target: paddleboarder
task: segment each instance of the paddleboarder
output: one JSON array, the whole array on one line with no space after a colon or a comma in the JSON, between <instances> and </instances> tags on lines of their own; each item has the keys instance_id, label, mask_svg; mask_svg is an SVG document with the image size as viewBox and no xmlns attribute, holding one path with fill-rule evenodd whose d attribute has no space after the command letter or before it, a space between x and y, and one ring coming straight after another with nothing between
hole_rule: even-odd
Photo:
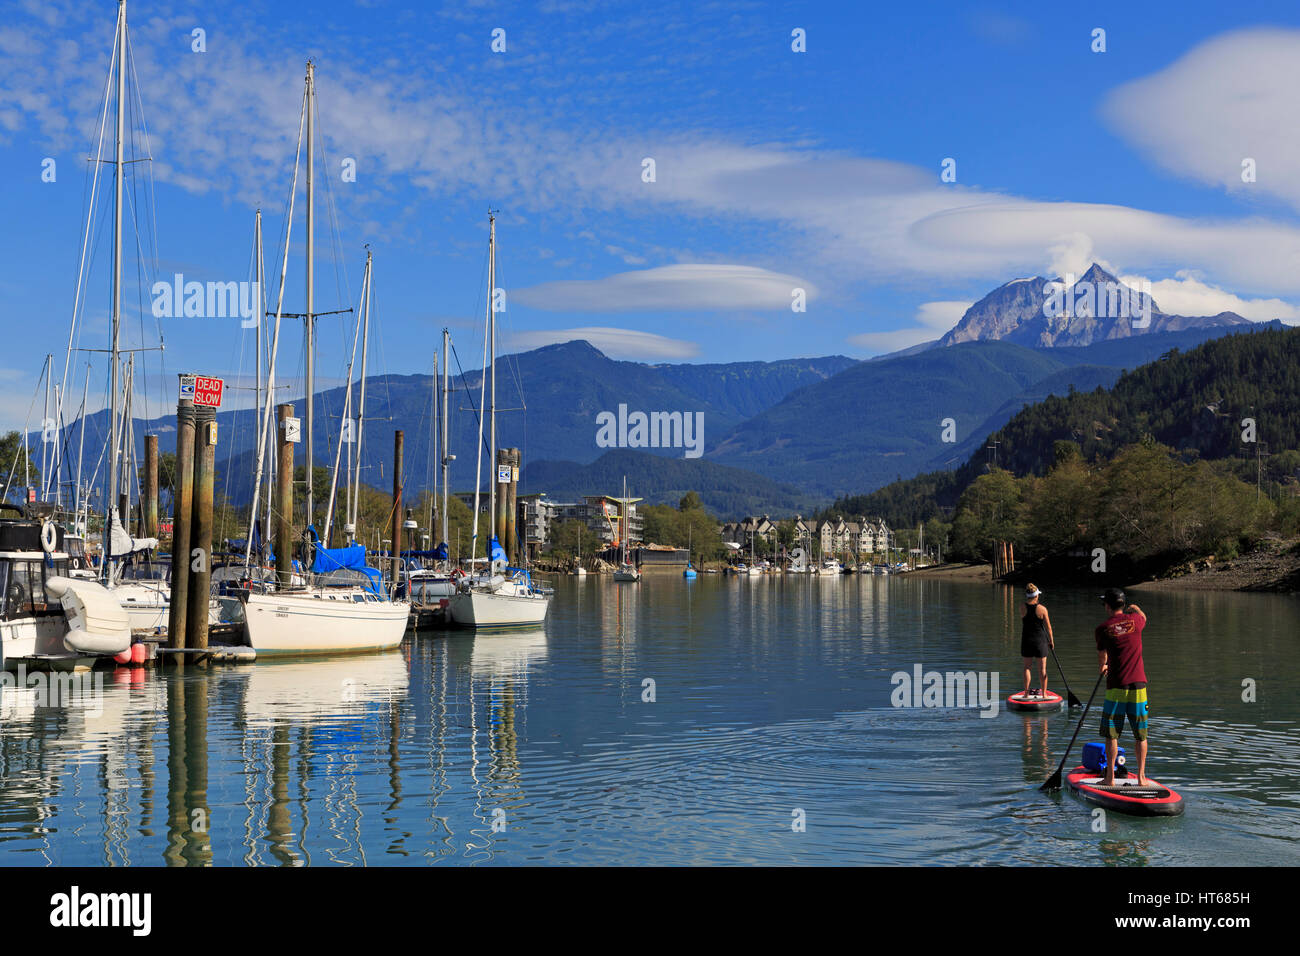
<instances>
[{"instance_id":1,"label":"paddleboarder","mask_svg":"<svg viewBox=\"0 0 1300 956\"><path fill-rule=\"evenodd\" d=\"M1024 685L1023 696L1046 696L1047 686L1047 659L1050 649L1054 649L1054 639L1048 609L1038 601L1042 593L1031 582L1025 588L1025 601L1021 609L1022 623L1021 651L1024 667ZM1031 690L1032 672L1035 668L1038 672L1040 684Z\"/></svg>"},{"instance_id":2,"label":"paddleboarder","mask_svg":"<svg viewBox=\"0 0 1300 956\"><path fill-rule=\"evenodd\" d=\"M1113 786L1119 739L1126 718L1133 732L1138 762L1138 784L1145 787L1149 782L1145 772L1148 749L1147 733L1148 713L1147 682L1143 661L1142 634L1147 618L1138 605L1127 604L1124 592L1117 588L1108 588L1101 598L1110 616L1095 631L1100 673L1107 677L1107 691L1100 729L1106 743L1106 765L1103 786Z\"/></svg>"}]
</instances>

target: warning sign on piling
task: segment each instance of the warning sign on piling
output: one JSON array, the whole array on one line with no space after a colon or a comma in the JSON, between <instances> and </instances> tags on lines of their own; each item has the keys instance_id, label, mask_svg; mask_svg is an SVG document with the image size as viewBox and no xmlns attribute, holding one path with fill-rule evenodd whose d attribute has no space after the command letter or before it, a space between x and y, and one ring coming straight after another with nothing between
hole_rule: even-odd
<instances>
[{"instance_id":1,"label":"warning sign on piling","mask_svg":"<svg viewBox=\"0 0 1300 956\"><path fill-rule=\"evenodd\" d=\"M221 404L224 385L223 379L218 378L195 376L194 399L195 406L219 408Z\"/></svg>"}]
</instances>

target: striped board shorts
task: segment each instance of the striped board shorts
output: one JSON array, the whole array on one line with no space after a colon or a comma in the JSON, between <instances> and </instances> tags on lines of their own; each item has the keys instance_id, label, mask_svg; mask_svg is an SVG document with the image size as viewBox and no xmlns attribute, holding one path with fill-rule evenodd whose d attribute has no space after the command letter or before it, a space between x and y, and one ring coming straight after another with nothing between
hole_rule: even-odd
<instances>
[{"instance_id":1,"label":"striped board shorts","mask_svg":"<svg viewBox=\"0 0 1300 956\"><path fill-rule=\"evenodd\" d=\"M1101 735L1107 738L1118 739L1121 735L1125 718L1127 718L1136 740L1145 740L1147 736L1148 708L1147 687L1139 688L1114 688L1107 691L1100 728Z\"/></svg>"}]
</instances>

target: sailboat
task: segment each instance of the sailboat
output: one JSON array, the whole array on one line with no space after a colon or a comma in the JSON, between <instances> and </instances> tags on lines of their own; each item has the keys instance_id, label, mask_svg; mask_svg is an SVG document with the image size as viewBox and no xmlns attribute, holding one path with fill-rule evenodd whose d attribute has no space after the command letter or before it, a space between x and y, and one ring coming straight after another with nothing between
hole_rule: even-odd
<instances>
[{"instance_id":1,"label":"sailboat","mask_svg":"<svg viewBox=\"0 0 1300 956\"><path fill-rule=\"evenodd\" d=\"M506 555L493 533L488 544L488 572L460 578L458 591L450 600L448 611L454 624L462 627L483 628L515 627L541 624L545 620L549 603L548 597L534 586L528 571L509 567ZM489 214L489 261L485 345L488 360L481 389L490 384L488 415L490 431L489 463L496 465L496 378L495 374L496 326L494 295L495 283L495 214ZM478 458L470 557L476 556L483 452L483 416L479 416ZM496 515L497 476L494 469L489 482L489 514Z\"/></svg>"},{"instance_id":2,"label":"sailboat","mask_svg":"<svg viewBox=\"0 0 1300 956\"><path fill-rule=\"evenodd\" d=\"M418 621L431 622L436 612L440 617L442 602L451 598L457 592L456 577L450 568L447 524L448 520L447 511L448 467L455 456L447 454L448 426L448 380L449 330L444 328L442 334L442 388L441 415L435 445L435 457L439 459L443 497L441 505L441 541L433 551L419 553L419 559L432 561L434 566L414 565L408 560L405 576L407 595L410 599ZM438 483L436 474L430 505L430 528L433 526L432 511L438 496ZM435 354L434 381L437 382L437 358Z\"/></svg>"},{"instance_id":3,"label":"sailboat","mask_svg":"<svg viewBox=\"0 0 1300 956\"><path fill-rule=\"evenodd\" d=\"M746 576L760 576L763 572L757 563L754 547L754 531L750 530L751 540L751 560L745 571Z\"/></svg>"},{"instance_id":4,"label":"sailboat","mask_svg":"<svg viewBox=\"0 0 1300 956\"><path fill-rule=\"evenodd\" d=\"M686 568L683 571L683 577L686 579L694 579L698 576L691 559L691 533L692 529L688 524L688 560Z\"/></svg>"},{"instance_id":5,"label":"sailboat","mask_svg":"<svg viewBox=\"0 0 1300 956\"><path fill-rule=\"evenodd\" d=\"M127 42L126 3L119 4L110 81L116 72L116 120L112 274L110 411L111 445L110 486L103 532L104 558L101 563L102 583L85 567L83 541L79 534L69 534L53 520L60 499L59 482L54 480L55 502L1 503L0 512L16 512L16 518L0 517L0 581L5 586L0 609L0 663L9 668L24 660L49 666L77 665L85 658L119 654L131 648L131 618L110 588L114 581L114 554L136 548L123 546L123 540L135 544L118 522L119 432L120 397L118 380L120 356L119 337L122 314L122 241L124 202ZM92 227L89 213L78 282L77 303L81 303L81 283ZM41 471L48 490L49 473L58 473L59 460L56 441L54 458ZM55 389L56 421L62 421L61 403L66 387L67 366L64 383ZM71 358L78 310L75 305L67 355ZM45 374L48 410L51 364L47 359ZM82 433L84 441L85 402L83 398ZM104 118L109 112L106 92ZM152 538L143 547L157 544Z\"/></svg>"},{"instance_id":6,"label":"sailboat","mask_svg":"<svg viewBox=\"0 0 1300 956\"><path fill-rule=\"evenodd\" d=\"M324 546L309 523L311 567L316 582L299 588L282 582L275 591L248 591L244 597L247 639L259 657L270 655L313 655L389 649L397 646L403 639L409 615L409 603L391 599L382 586L380 573L367 565L364 545L353 543L333 550ZM314 262L313 208L314 204L315 114L314 63L307 62L302 120L306 130L306 308L303 314L306 364L304 436L307 474L312 475L314 366ZM259 440L254 489L260 487L263 457L274 403L275 369L283 307L285 270L290 245L286 240L270 361L269 381ZM370 288L370 257L368 253L362 296L368 320ZM251 543L259 509L255 490L249 537ZM310 480L307 484L306 513L309 522L314 509ZM296 193L297 159L291 195ZM289 206L289 234L292 223L292 200Z\"/></svg>"},{"instance_id":7,"label":"sailboat","mask_svg":"<svg viewBox=\"0 0 1300 956\"><path fill-rule=\"evenodd\" d=\"M640 580L641 573L637 567L630 561L628 521L630 507L627 494L626 476L624 476L623 485L623 494L620 527L622 550L622 558L619 568L613 573L613 580L617 582L635 582Z\"/></svg>"},{"instance_id":8,"label":"sailboat","mask_svg":"<svg viewBox=\"0 0 1300 956\"><path fill-rule=\"evenodd\" d=\"M576 564L572 574L579 577L585 577L588 573L582 563L581 552L582 535L581 534L581 526L579 526L578 544Z\"/></svg>"}]
</instances>

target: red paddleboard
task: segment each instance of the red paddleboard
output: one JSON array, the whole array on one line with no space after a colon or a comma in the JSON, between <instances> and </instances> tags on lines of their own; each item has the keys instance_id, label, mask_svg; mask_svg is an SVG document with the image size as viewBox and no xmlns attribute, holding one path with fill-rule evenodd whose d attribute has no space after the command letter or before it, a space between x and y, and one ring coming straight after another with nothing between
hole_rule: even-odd
<instances>
[{"instance_id":1,"label":"red paddleboard","mask_svg":"<svg viewBox=\"0 0 1300 956\"><path fill-rule=\"evenodd\" d=\"M1049 690L1044 692L1041 696L1026 696L1022 693L1017 693L1009 696L1006 700L1008 710L1024 712L1053 712L1061 708L1064 700L1061 696Z\"/></svg>"},{"instance_id":2,"label":"red paddleboard","mask_svg":"<svg viewBox=\"0 0 1300 956\"><path fill-rule=\"evenodd\" d=\"M1180 815L1184 810L1183 799L1178 793L1150 778L1146 786L1139 786L1135 772L1126 777L1116 777L1114 786L1108 787L1102 786L1103 775L1080 766L1067 774L1066 778L1070 788L1087 800L1108 809L1130 814L1148 816Z\"/></svg>"}]
</instances>

